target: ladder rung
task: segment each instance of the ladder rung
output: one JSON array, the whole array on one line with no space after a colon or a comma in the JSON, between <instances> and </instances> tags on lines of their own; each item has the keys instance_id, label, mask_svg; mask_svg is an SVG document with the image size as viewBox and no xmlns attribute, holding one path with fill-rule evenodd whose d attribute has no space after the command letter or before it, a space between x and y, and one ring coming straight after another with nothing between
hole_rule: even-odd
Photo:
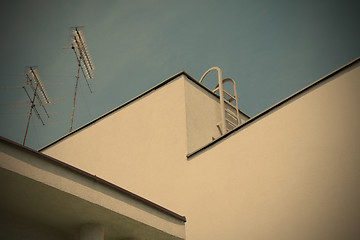
<instances>
[{"instance_id":1,"label":"ladder rung","mask_svg":"<svg viewBox=\"0 0 360 240\"><path fill-rule=\"evenodd\" d=\"M225 119L228 123L234 127L238 126L237 125L230 121L231 120Z\"/></svg>"},{"instance_id":2,"label":"ladder rung","mask_svg":"<svg viewBox=\"0 0 360 240\"><path fill-rule=\"evenodd\" d=\"M224 89L222 90L231 98L227 101L230 101L230 102L234 100L235 100L235 96L234 96L228 92ZM230 100L230 99L231 99L232 100Z\"/></svg>"},{"instance_id":3,"label":"ladder rung","mask_svg":"<svg viewBox=\"0 0 360 240\"><path fill-rule=\"evenodd\" d=\"M236 107L237 106L235 106L230 102L226 99L223 100L230 105L233 109L237 110Z\"/></svg>"},{"instance_id":4,"label":"ladder rung","mask_svg":"<svg viewBox=\"0 0 360 240\"><path fill-rule=\"evenodd\" d=\"M219 88L220 87L217 87L213 90L212 91L214 94Z\"/></svg>"},{"instance_id":5,"label":"ladder rung","mask_svg":"<svg viewBox=\"0 0 360 240\"><path fill-rule=\"evenodd\" d=\"M228 123L234 127L235 127L239 126L235 124L234 123L227 119L225 119L227 123ZM215 125L220 128L221 124L221 122L220 122Z\"/></svg>"},{"instance_id":6,"label":"ladder rung","mask_svg":"<svg viewBox=\"0 0 360 240\"><path fill-rule=\"evenodd\" d=\"M235 118L234 117L233 122L231 119L227 118L225 118L225 121L231 122L237 126L239 125L239 120ZM236 124L235 122L236 120Z\"/></svg>"},{"instance_id":7,"label":"ladder rung","mask_svg":"<svg viewBox=\"0 0 360 240\"><path fill-rule=\"evenodd\" d=\"M228 109L225 109L226 112L231 116L237 120L238 118L233 112Z\"/></svg>"}]
</instances>

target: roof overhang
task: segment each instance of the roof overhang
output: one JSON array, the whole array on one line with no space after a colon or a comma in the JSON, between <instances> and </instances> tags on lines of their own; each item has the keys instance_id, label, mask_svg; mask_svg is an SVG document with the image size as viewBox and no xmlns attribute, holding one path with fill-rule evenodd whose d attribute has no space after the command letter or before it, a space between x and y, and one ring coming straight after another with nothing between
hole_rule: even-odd
<instances>
[{"instance_id":1,"label":"roof overhang","mask_svg":"<svg viewBox=\"0 0 360 240\"><path fill-rule=\"evenodd\" d=\"M4 214L13 215L49 226L67 235L75 234L83 224L94 223L101 224L105 229L105 239L120 239L124 238L145 239L185 239L185 218L179 215L97 177L47 156L3 138L0 138L0 189L2 197L0 199L0 209Z\"/></svg>"}]
</instances>

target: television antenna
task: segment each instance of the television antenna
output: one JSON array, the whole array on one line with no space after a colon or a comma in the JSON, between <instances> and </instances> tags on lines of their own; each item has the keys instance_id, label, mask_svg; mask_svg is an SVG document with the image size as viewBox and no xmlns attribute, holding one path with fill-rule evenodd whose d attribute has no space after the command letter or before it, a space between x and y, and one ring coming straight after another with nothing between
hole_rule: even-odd
<instances>
[{"instance_id":1,"label":"television antenna","mask_svg":"<svg viewBox=\"0 0 360 240\"><path fill-rule=\"evenodd\" d=\"M76 98L80 75L80 68L82 72L87 85L91 94L93 92L88 81L89 79L93 79L94 77L93 72L91 72L95 69L89 54L83 34L83 32L80 28L82 27L74 27L72 33L72 40L71 47L73 50L76 57L78 67L77 71L75 87L74 92L73 105L70 125L69 132L73 131L72 130L75 107Z\"/></svg>"},{"instance_id":2,"label":"television antenna","mask_svg":"<svg viewBox=\"0 0 360 240\"><path fill-rule=\"evenodd\" d=\"M29 100L30 104L30 110L28 116L27 124L25 133L23 141L23 145L25 145L25 143L29 127L31 116L33 115L33 111L42 124L44 126L45 124L41 116L42 115L38 110L36 107L36 104L40 104L39 105L43 110L45 114L49 119L51 117L50 116L45 107L45 105L49 104L53 104L46 91L45 87L40 79L37 71L35 67L29 66L29 70L26 74L26 84L22 87L24 90ZM26 88L27 86L33 92L29 92Z\"/></svg>"}]
</instances>

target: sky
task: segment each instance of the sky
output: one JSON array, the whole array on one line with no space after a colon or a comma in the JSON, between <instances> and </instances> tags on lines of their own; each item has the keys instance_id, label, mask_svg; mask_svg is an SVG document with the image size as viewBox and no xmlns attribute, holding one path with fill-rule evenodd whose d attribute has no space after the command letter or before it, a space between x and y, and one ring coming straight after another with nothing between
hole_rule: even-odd
<instances>
[{"instance_id":1,"label":"sky","mask_svg":"<svg viewBox=\"0 0 360 240\"><path fill-rule=\"evenodd\" d=\"M77 68L75 56L70 48L71 27L81 26L95 69L91 87L95 92L91 94L83 78L80 78L73 128L76 129L133 98L177 73L183 70L198 80L208 68L215 66L221 67L224 78L229 77L236 80L239 108L252 117L329 73L360 56L360 2L352 0L285 0L253 0L181 1L177 0L87 1L83 0L41 1L37 0L23 1L3 1L0 10L1 41L0 68L1 77L0 96L0 135L19 143L23 143L29 109L26 103L27 98L23 89L11 87L24 85L27 66L35 66L50 98L55 99L55 105L46 106L47 111L51 113L50 118L43 116L45 126L33 115L25 145L34 149L38 149L67 134L69 129ZM216 71L207 76L203 83L212 90L216 84Z\"/></svg>"}]
</instances>

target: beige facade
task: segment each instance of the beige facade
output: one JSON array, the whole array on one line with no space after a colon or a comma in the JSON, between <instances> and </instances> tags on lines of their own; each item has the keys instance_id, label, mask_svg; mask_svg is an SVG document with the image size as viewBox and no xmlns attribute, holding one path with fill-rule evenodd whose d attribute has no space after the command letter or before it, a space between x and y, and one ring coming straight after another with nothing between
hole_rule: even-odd
<instances>
[{"instance_id":1,"label":"beige facade","mask_svg":"<svg viewBox=\"0 0 360 240\"><path fill-rule=\"evenodd\" d=\"M200 234L194 231L193 239L358 239L360 235L360 190L359 186L360 178L360 107L360 63L358 61L352 65L273 108L268 112L245 125L225 139L203 150L189 159L189 176L193 178L190 196L203 204L201 214L197 208L189 204L189 210L183 212L189 216L188 230L192 231L193 225L202 230ZM205 231L204 219L215 230L211 232ZM189 240L193 233L187 234Z\"/></svg>"},{"instance_id":2,"label":"beige facade","mask_svg":"<svg viewBox=\"0 0 360 240\"><path fill-rule=\"evenodd\" d=\"M216 125L220 118L218 98L183 71L134 99L42 149L42 152L124 188L187 217L186 230L186 239L360 239L360 191L358 185L360 181L360 110L358 106L360 99L360 60L357 59L250 119L241 112L241 126L221 137Z\"/></svg>"},{"instance_id":3,"label":"beige facade","mask_svg":"<svg viewBox=\"0 0 360 240\"><path fill-rule=\"evenodd\" d=\"M220 137L220 133L216 125L220 120L219 99L207 89L198 83L185 73L179 73L137 98L96 120L75 132L66 136L41 151L47 154L53 156L79 168L102 177L109 181L120 185L127 189L150 199L154 199L160 204L168 204L167 199L169 194L174 194L174 198L180 200L170 206L172 210L183 209L184 192L188 189L187 183L191 184L191 179L187 178L188 165L187 154L207 144ZM250 117L240 112L240 120L244 122Z\"/></svg>"},{"instance_id":4,"label":"beige facade","mask_svg":"<svg viewBox=\"0 0 360 240\"><path fill-rule=\"evenodd\" d=\"M187 239L355 239L360 237L360 211L359 207L360 193L358 186L360 175L360 152L358 146L360 139L360 111L358 105L360 101L360 64L358 60L335 72L246 122L247 118L243 116L243 124L236 130L220 138L215 125L219 120L218 99L197 84L186 74L179 74L170 81L78 131L45 148L44 152L124 187L168 208L186 215L188 219L186 231Z\"/></svg>"}]
</instances>

